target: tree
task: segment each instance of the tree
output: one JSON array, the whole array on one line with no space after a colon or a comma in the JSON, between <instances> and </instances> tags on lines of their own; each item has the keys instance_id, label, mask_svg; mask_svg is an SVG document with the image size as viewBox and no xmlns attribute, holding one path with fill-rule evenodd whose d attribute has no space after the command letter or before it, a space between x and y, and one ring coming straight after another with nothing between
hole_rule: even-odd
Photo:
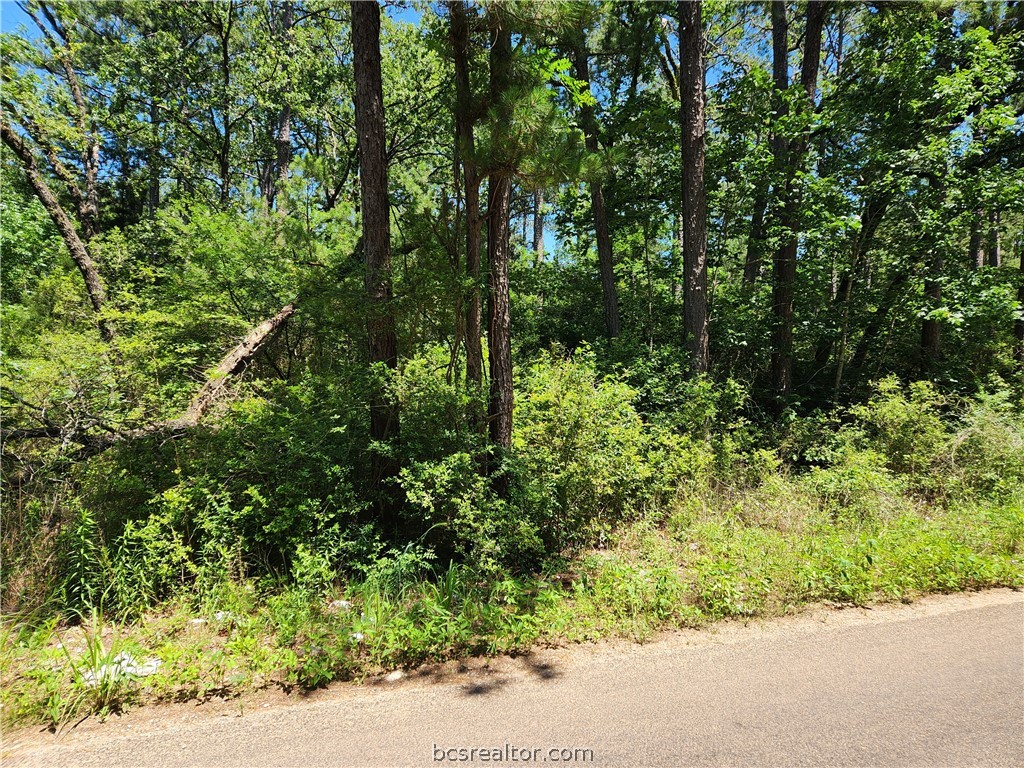
<instances>
[{"instance_id":1,"label":"tree","mask_svg":"<svg viewBox=\"0 0 1024 768\"><path fill-rule=\"evenodd\" d=\"M800 229L800 196L798 176L802 172L809 143L805 131L792 142L778 129L775 141L776 159L785 178L782 194L780 226L785 234L773 258L773 303L774 319L772 376L773 388L777 395L789 395L793 386L793 308ZM820 60L821 42L827 4L822 0L810 0L807 5L801 78L805 98L799 107L805 113L814 106ZM773 75L779 105L776 111L779 119L788 113L785 101L789 84L788 65L788 29L785 0L772 0Z\"/></svg>"},{"instance_id":2,"label":"tree","mask_svg":"<svg viewBox=\"0 0 1024 768\"><path fill-rule=\"evenodd\" d=\"M286 193L286 186L289 178L292 151L291 144L291 130L292 108L286 92L279 113L276 140L276 186L274 198L277 212L282 216L286 216L288 212ZM279 20L279 35L286 47L290 42L293 34L292 28L294 23L294 0L284 0L278 4ZM285 82L286 88L288 83L286 78Z\"/></svg>"},{"instance_id":3,"label":"tree","mask_svg":"<svg viewBox=\"0 0 1024 768\"><path fill-rule=\"evenodd\" d=\"M590 179L591 206L595 232L602 289L606 333L610 339L617 337L621 331L612 242L609 226L603 185L599 178ZM589 153L595 154L599 151L598 136L598 126L593 105L585 102L580 108L580 118L585 137L586 148ZM589 58L584 39L576 39L572 50L576 79L590 84Z\"/></svg>"},{"instance_id":4,"label":"tree","mask_svg":"<svg viewBox=\"0 0 1024 768\"><path fill-rule=\"evenodd\" d=\"M510 261L510 210L512 182L508 165L496 161L488 178L488 231L487 242L489 267L488 276L488 349L490 380L490 392L488 417L491 442L500 450L507 451L512 447L513 383L511 333L511 311L509 273ZM490 96L492 107L492 145L498 148L508 141L507 134L511 118L510 99L512 53L511 30L501 11L492 6L487 10L490 29Z\"/></svg>"},{"instance_id":5,"label":"tree","mask_svg":"<svg viewBox=\"0 0 1024 768\"><path fill-rule=\"evenodd\" d=\"M388 171L381 69L380 38L380 8L375 0L371 2L351 2L353 55L356 90L355 94L356 118L359 147L363 248L366 258L365 287L370 306L368 325L369 363L392 369L397 368L397 339L390 304L392 298L391 267L390 208L388 194ZM370 433L373 440L384 441L399 433L398 411L381 391L377 391L370 403Z\"/></svg>"},{"instance_id":6,"label":"tree","mask_svg":"<svg viewBox=\"0 0 1024 768\"><path fill-rule=\"evenodd\" d=\"M481 294L480 290L482 222L480 207L480 177L475 156L476 148L474 126L476 120L474 100L470 80L469 47L470 33L467 15L463 0L451 0L448 4L451 42L454 60L456 96L455 117L458 158L461 162L464 193L465 229L465 270L468 286L465 302L465 327L466 369L468 381L481 387L483 379L483 362L481 339Z\"/></svg>"},{"instance_id":7,"label":"tree","mask_svg":"<svg viewBox=\"0 0 1024 768\"><path fill-rule=\"evenodd\" d=\"M698 0L691 2L681 0L678 4L680 52L680 118L682 134L682 204L683 210L682 247L684 267L684 327L693 370L698 375L709 371L709 353L707 279L707 211L704 177L705 151L704 88L704 35L701 15L702 3Z\"/></svg>"}]
</instances>

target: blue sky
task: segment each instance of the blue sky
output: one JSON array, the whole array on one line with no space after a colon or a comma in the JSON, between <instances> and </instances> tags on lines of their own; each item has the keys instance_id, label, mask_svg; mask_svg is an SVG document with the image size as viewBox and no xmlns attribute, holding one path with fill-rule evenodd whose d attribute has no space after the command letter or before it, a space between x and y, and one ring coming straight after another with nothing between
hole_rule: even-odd
<instances>
[{"instance_id":1,"label":"blue sky","mask_svg":"<svg viewBox=\"0 0 1024 768\"><path fill-rule=\"evenodd\" d=\"M13 0L0 0L0 31L5 32L17 32L19 27L23 25L29 28L28 33L34 37L32 32L36 30L30 19Z\"/></svg>"}]
</instances>

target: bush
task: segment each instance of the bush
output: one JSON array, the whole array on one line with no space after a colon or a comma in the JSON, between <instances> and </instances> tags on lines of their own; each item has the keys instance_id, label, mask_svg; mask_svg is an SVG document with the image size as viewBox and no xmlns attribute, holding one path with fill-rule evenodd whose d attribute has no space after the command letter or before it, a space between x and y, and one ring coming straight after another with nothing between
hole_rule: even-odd
<instances>
[{"instance_id":1,"label":"bush","mask_svg":"<svg viewBox=\"0 0 1024 768\"><path fill-rule=\"evenodd\" d=\"M888 468L894 473L904 475L916 490L927 493L939 490L939 479L932 471L939 460L948 439L947 428L941 417L941 409L946 403L932 383L925 381L914 382L905 388L896 377L891 376L876 384L876 393L866 404L852 407L849 412L864 427L869 445L885 457Z\"/></svg>"},{"instance_id":2,"label":"bush","mask_svg":"<svg viewBox=\"0 0 1024 768\"><path fill-rule=\"evenodd\" d=\"M514 437L515 471L525 491L526 513L532 518L549 553L602 540L619 520L645 512L660 486L675 479L661 474L672 465L673 452L670 443L655 441L635 408L637 392L615 377L598 378L593 354L584 348L569 360L559 357L557 350L536 360L522 375L516 410L516 431Z\"/></svg>"}]
</instances>

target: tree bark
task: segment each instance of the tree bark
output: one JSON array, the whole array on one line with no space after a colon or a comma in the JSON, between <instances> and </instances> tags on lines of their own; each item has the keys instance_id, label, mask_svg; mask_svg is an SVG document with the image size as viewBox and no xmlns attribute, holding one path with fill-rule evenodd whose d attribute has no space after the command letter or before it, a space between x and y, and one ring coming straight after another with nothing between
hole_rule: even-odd
<instances>
[{"instance_id":1,"label":"tree bark","mask_svg":"<svg viewBox=\"0 0 1024 768\"><path fill-rule=\"evenodd\" d=\"M982 220L984 216L984 212L980 209L975 211L971 220L971 225L969 245L969 256L970 262L974 269L979 269L985 265L985 254L982 230Z\"/></svg>"},{"instance_id":2,"label":"tree bark","mask_svg":"<svg viewBox=\"0 0 1024 768\"><path fill-rule=\"evenodd\" d=\"M465 338L467 379L479 387L483 380L483 361L481 337L481 256L482 222L480 207L480 176L475 157L474 113L469 71L469 29L463 0L449 0L450 32L454 55L456 96L456 131L463 171L466 242L465 266L469 292L465 299Z\"/></svg>"},{"instance_id":3,"label":"tree bark","mask_svg":"<svg viewBox=\"0 0 1024 768\"><path fill-rule=\"evenodd\" d=\"M390 303L392 296L391 271L390 215L380 49L380 8L377 2L362 2L355 0L351 3L354 62L357 137L359 149L362 224L364 253L366 258L365 288L370 304L368 327L369 358L371 365L380 364L392 369L397 368L397 339ZM398 434L398 412L387 400L383 392L377 391L371 397L371 436L373 440L384 441Z\"/></svg>"},{"instance_id":4,"label":"tree bark","mask_svg":"<svg viewBox=\"0 0 1024 768\"><path fill-rule=\"evenodd\" d=\"M686 340L691 356L691 366L694 373L703 374L709 370L709 329L707 283L707 210L704 180L705 151L704 76L704 37L702 23L702 2L681 0L678 4L680 55L680 115L682 131L682 180L684 291L684 325Z\"/></svg>"},{"instance_id":5,"label":"tree bark","mask_svg":"<svg viewBox=\"0 0 1024 768\"><path fill-rule=\"evenodd\" d=\"M988 235L987 264L991 267L1000 267L1002 262L1002 255L1000 229L1000 214L998 210L993 210L990 214L989 218L990 226Z\"/></svg>"},{"instance_id":6,"label":"tree bark","mask_svg":"<svg viewBox=\"0 0 1024 768\"><path fill-rule=\"evenodd\" d=\"M793 381L793 311L800 223L800 200L797 177L804 163L808 145L806 137L791 143L777 133L775 141L776 161L781 160L785 171L781 224L785 235L773 258L773 310L774 318L772 374L773 388L778 396L791 394ZM806 108L813 108L816 92L826 3L821 0L812 0L808 3L801 76L801 81L806 97ZM785 107L781 100L782 94L788 87L788 29L784 0L776 0L772 3L773 77L780 101L776 113L780 117L785 114Z\"/></svg>"},{"instance_id":7,"label":"tree bark","mask_svg":"<svg viewBox=\"0 0 1024 768\"><path fill-rule=\"evenodd\" d=\"M159 157L159 113L155 99L151 98L149 107L150 127L151 132L150 145L147 149L147 168L148 180L147 201L148 215L150 219L155 218L160 202L160 177L161 173Z\"/></svg>"},{"instance_id":8,"label":"tree bark","mask_svg":"<svg viewBox=\"0 0 1024 768\"><path fill-rule=\"evenodd\" d=\"M490 175L488 192L489 328L488 346L490 370L489 426L491 442L501 449L511 449L513 408L513 378L511 352L510 290L509 284L511 179L507 168L496 168ZM510 85L510 70L512 51L510 32L501 18L491 12L490 95L493 104L500 105ZM494 129L500 136L505 130L503 114ZM499 481L499 491L504 491L504 482ZM492 464L492 471L498 468Z\"/></svg>"},{"instance_id":9,"label":"tree bark","mask_svg":"<svg viewBox=\"0 0 1024 768\"><path fill-rule=\"evenodd\" d=\"M941 356L941 328L938 320L926 314L922 322L921 335L921 349L923 361L924 372L931 372ZM940 254L936 251L929 257L924 285L925 309L926 313L941 306L942 296L942 287L939 279L943 266L943 260Z\"/></svg>"},{"instance_id":10,"label":"tree bark","mask_svg":"<svg viewBox=\"0 0 1024 768\"><path fill-rule=\"evenodd\" d=\"M773 291L772 295L774 324L772 338L772 375L773 389L778 396L790 393L792 382L792 316L795 275L795 239L788 234L773 256ZM776 102L775 117L776 123L787 114L783 93L789 88L788 57L788 25L784 0L773 0L771 7L771 18L773 49L773 78ZM788 173L788 141L778 130L773 138L773 153L777 174ZM788 177L782 195L783 200L782 225L791 225L792 210L790 185Z\"/></svg>"},{"instance_id":11,"label":"tree bark","mask_svg":"<svg viewBox=\"0 0 1024 768\"><path fill-rule=\"evenodd\" d=\"M534 192L533 209L533 248L536 264L542 263L544 255L544 194L543 190L538 190Z\"/></svg>"},{"instance_id":12,"label":"tree bark","mask_svg":"<svg viewBox=\"0 0 1024 768\"><path fill-rule=\"evenodd\" d=\"M3 141L19 159L31 186L63 239L76 266L82 276L91 305L98 315L102 312L106 299L105 289L87 247L76 230L74 224L41 174L32 151L7 123L3 121L0 125L0 133ZM114 336L114 330L110 321L101 317L97 322L102 338L110 342Z\"/></svg>"},{"instance_id":13,"label":"tree bark","mask_svg":"<svg viewBox=\"0 0 1024 768\"><path fill-rule=\"evenodd\" d=\"M1019 315L1015 323L1015 332L1017 343L1016 357L1023 370L1024 368L1024 235L1018 241L1018 255L1020 263L1020 285L1018 291L1018 307Z\"/></svg>"},{"instance_id":14,"label":"tree bark","mask_svg":"<svg viewBox=\"0 0 1024 768\"><path fill-rule=\"evenodd\" d=\"M618 304L617 288L615 279L613 250L602 182L595 178L589 184L603 298L606 332L610 339L617 337L621 331ZM585 138L585 145L588 152L595 153L599 151L598 128L594 107L587 105L580 108L580 116ZM573 55L576 80L587 81L589 89L590 78L588 54L584 44L580 39L574 43Z\"/></svg>"},{"instance_id":15,"label":"tree bark","mask_svg":"<svg viewBox=\"0 0 1024 768\"><path fill-rule=\"evenodd\" d=\"M276 139L276 167L277 175L274 202L277 213L282 217L286 217L288 213L288 205L286 189L290 174L291 151L291 123L292 111L287 92L284 97L284 103L280 110L278 121L278 129ZM287 46L291 43L294 18L294 3L290 0L285 0L281 5L280 33L283 41Z\"/></svg>"},{"instance_id":16,"label":"tree bark","mask_svg":"<svg viewBox=\"0 0 1024 768\"><path fill-rule=\"evenodd\" d=\"M197 394L193 398L185 412L178 418L159 427L184 428L196 426L227 385L230 377L241 372L295 311L295 304L288 304L273 316L254 328L225 356Z\"/></svg>"},{"instance_id":17,"label":"tree bark","mask_svg":"<svg viewBox=\"0 0 1024 768\"><path fill-rule=\"evenodd\" d=\"M768 186L767 182L763 182L757 192L754 201L750 227L747 243L743 275L743 286L748 289L754 286L761 271L766 237L765 216L769 201Z\"/></svg>"}]
</instances>

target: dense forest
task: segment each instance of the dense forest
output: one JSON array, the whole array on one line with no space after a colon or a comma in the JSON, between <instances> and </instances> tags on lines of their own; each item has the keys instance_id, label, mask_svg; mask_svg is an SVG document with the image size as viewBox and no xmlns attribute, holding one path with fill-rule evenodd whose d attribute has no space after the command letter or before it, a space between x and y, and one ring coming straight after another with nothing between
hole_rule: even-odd
<instances>
[{"instance_id":1,"label":"dense forest","mask_svg":"<svg viewBox=\"0 0 1024 768\"><path fill-rule=\"evenodd\" d=\"M130 622L167 603L261 615L304 684L350 673L362 658L391 664L468 650L505 648L544 631L547 588L576 604L562 619L636 589L629 615L659 623L752 612L776 601L846 600L1023 580L1024 502L1024 2L911 2L468 2L279 0L28 2L5 6L2 38L3 610L34 625L98 612ZM354 648L335 649L311 628L342 619L309 606L326 595L364 602ZM367 626L372 582L378 604L389 595L394 636ZM538 622L506 642L511 614ZM764 576L773 551L793 577ZM301 631L287 617L306 611Z\"/></svg>"}]
</instances>

